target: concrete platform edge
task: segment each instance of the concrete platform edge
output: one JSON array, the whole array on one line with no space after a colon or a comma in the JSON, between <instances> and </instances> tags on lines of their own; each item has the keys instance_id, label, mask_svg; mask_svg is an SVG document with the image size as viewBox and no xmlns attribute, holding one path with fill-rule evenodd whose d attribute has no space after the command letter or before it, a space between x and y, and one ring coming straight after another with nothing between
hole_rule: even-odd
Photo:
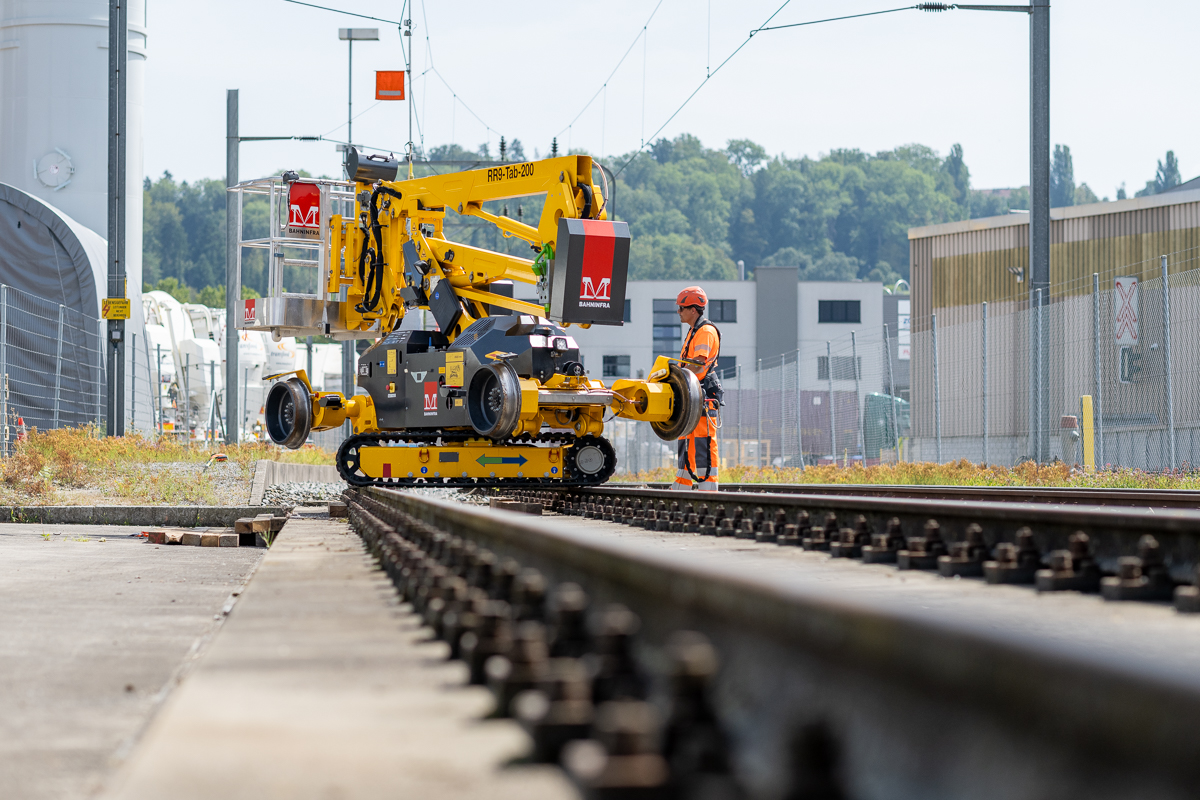
<instances>
[{"instance_id":1,"label":"concrete platform edge","mask_svg":"<svg viewBox=\"0 0 1200 800\"><path fill-rule=\"evenodd\" d=\"M121 525L188 527L232 526L237 519L269 512L279 515L285 515L288 509L283 507L240 506L0 506L0 522L13 523Z\"/></svg>"}]
</instances>

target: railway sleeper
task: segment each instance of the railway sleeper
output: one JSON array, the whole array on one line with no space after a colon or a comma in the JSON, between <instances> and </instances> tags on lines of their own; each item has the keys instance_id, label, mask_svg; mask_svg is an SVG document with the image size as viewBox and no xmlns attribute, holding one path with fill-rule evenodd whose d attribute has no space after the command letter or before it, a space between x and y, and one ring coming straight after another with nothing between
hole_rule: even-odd
<instances>
[{"instance_id":1,"label":"railway sleeper","mask_svg":"<svg viewBox=\"0 0 1200 800\"><path fill-rule=\"evenodd\" d=\"M469 683L488 687L496 701L491 716L514 718L530 737L532 761L560 764L584 798L645 798L708 797L735 800L746 795L732 768L725 731L707 696L718 667L717 652L700 632L675 631L662 648L665 673L657 680L640 655L638 616L618 603L595 608L583 588L571 582L548 588L541 574L425 522L356 490L346 492L349 522L401 594L437 638L448 642L450 656L467 664ZM655 509L651 521L685 525L695 515L673 507L661 521ZM577 500L560 506L582 510ZM541 497L544 506L555 506L553 498ZM811 771L806 764L800 783Z\"/></svg>"},{"instance_id":2,"label":"railway sleeper","mask_svg":"<svg viewBox=\"0 0 1200 800\"><path fill-rule=\"evenodd\" d=\"M1066 547L1042 549L1037 542L1053 540L1026 524L1016 528L1012 541L989 541L984 527L974 521L964 526L961 540L948 541L939 520L927 519L919 535L906 535L900 517L890 517L875 531L867 514L857 514L852 525L840 524L837 513L828 510L814 526L809 510L769 509L760 493L754 504L717 496L700 503L648 497L605 495L602 487L583 492L568 490L507 490L521 501L540 503L547 509L665 533L731 537L806 549L872 564L894 564L900 569L936 570L944 578L983 578L988 584L1031 585L1039 592L1070 591L1099 594L1109 601L1173 602L1178 611L1200 613L1200 563L1185 580L1178 577L1157 538L1148 534L1139 538L1136 555L1110 555L1104 561L1097 555L1093 538L1079 529L1067 538Z\"/></svg>"}]
</instances>

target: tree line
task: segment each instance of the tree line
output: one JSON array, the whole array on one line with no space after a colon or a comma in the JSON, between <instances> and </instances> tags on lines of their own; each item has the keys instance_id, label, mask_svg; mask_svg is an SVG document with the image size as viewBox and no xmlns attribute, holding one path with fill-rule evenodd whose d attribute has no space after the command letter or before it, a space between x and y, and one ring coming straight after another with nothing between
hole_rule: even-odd
<instances>
[{"instance_id":1,"label":"tree line","mask_svg":"<svg viewBox=\"0 0 1200 800\"><path fill-rule=\"evenodd\" d=\"M690 134L654 142L645 153L614 157L605 165L619 173L612 203L616 218L629 222L632 236L630 275L632 279L724 280L737 278L739 260L749 276L758 265L798 266L805 280L871 279L890 284L909 275L908 228L944 222L999 215L1030 208L1027 186L1003 191L974 189L961 145L952 145L945 156L927 145L911 144L872 154L854 149L835 150L816 158L769 155L763 147L747 139L728 141L723 149L708 148ZM225 290L225 188L222 180L177 181L167 171L157 181L144 180L144 288L160 288L185 301L223 307ZM445 227L448 239L532 258L526 243L504 238L493 225L448 212ZM1057 145L1051 163L1051 205L1055 207L1104 201L1084 182L1076 184L1070 147ZM466 162L460 165L419 167L422 173L455 171L479 160L524 161L523 143L515 139L495 155L487 144L473 150L452 144L432 148L422 155L428 160ZM1160 193L1181 184L1181 172L1171 150L1136 196ZM259 250L243 257L243 292L246 297L266 293L265 255ZM486 203L487 210L536 224L544 197ZM244 204L244 229L249 236L266 235L268 208L260 197ZM301 281L301 276L288 274L284 281ZM1127 196L1123 184L1115 198Z\"/></svg>"}]
</instances>

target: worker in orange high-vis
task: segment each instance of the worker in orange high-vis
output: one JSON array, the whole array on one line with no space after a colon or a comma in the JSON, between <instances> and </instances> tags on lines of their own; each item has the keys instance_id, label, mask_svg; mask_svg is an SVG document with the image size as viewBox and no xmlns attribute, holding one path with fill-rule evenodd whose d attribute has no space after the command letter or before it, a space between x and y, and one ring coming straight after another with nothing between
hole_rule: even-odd
<instances>
[{"instance_id":1,"label":"worker in orange high-vis","mask_svg":"<svg viewBox=\"0 0 1200 800\"><path fill-rule=\"evenodd\" d=\"M719 462L717 434L719 414L723 393L715 371L715 367L720 350L720 333L716 326L704 316L707 303L706 293L697 285L682 290L676 299L681 322L690 327L681 351L684 367L696 374L704 394L704 411L696 427L678 442L678 458L676 479L673 488L715 491L718 487Z\"/></svg>"}]
</instances>

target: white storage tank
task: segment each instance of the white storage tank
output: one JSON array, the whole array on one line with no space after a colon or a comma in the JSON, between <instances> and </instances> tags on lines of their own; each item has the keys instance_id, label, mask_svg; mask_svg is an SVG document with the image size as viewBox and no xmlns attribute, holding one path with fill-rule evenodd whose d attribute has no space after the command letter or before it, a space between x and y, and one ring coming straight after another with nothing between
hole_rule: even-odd
<instances>
[{"instance_id":1,"label":"white storage tank","mask_svg":"<svg viewBox=\"0 0 1200 800\"><path fill-rule=\"evenodd\" d=\"M17 188L54 207L74 221L107 239L108 153L108 0L0 0L0 182ZM127 0L129 20L127 90L127 235L126 269L132 312L126 331L138 335L138 350L143 349L141 289L142 277L144 75L147 37L145 0ZM98 287L96 308L86 312L99 317L99 298L107 294L107 282ZM1 283L13 266L0 264ZM138 418L139 427L148 427L148 419ZM127 382L126 401L134 395ZM143 384L136 391L144 395L149 389ZM138 370L145 373L144 353ZM127 381L133 378L127 361ZM46 300L64 302L50 295Z\"/></svg>"}]
</instances>

